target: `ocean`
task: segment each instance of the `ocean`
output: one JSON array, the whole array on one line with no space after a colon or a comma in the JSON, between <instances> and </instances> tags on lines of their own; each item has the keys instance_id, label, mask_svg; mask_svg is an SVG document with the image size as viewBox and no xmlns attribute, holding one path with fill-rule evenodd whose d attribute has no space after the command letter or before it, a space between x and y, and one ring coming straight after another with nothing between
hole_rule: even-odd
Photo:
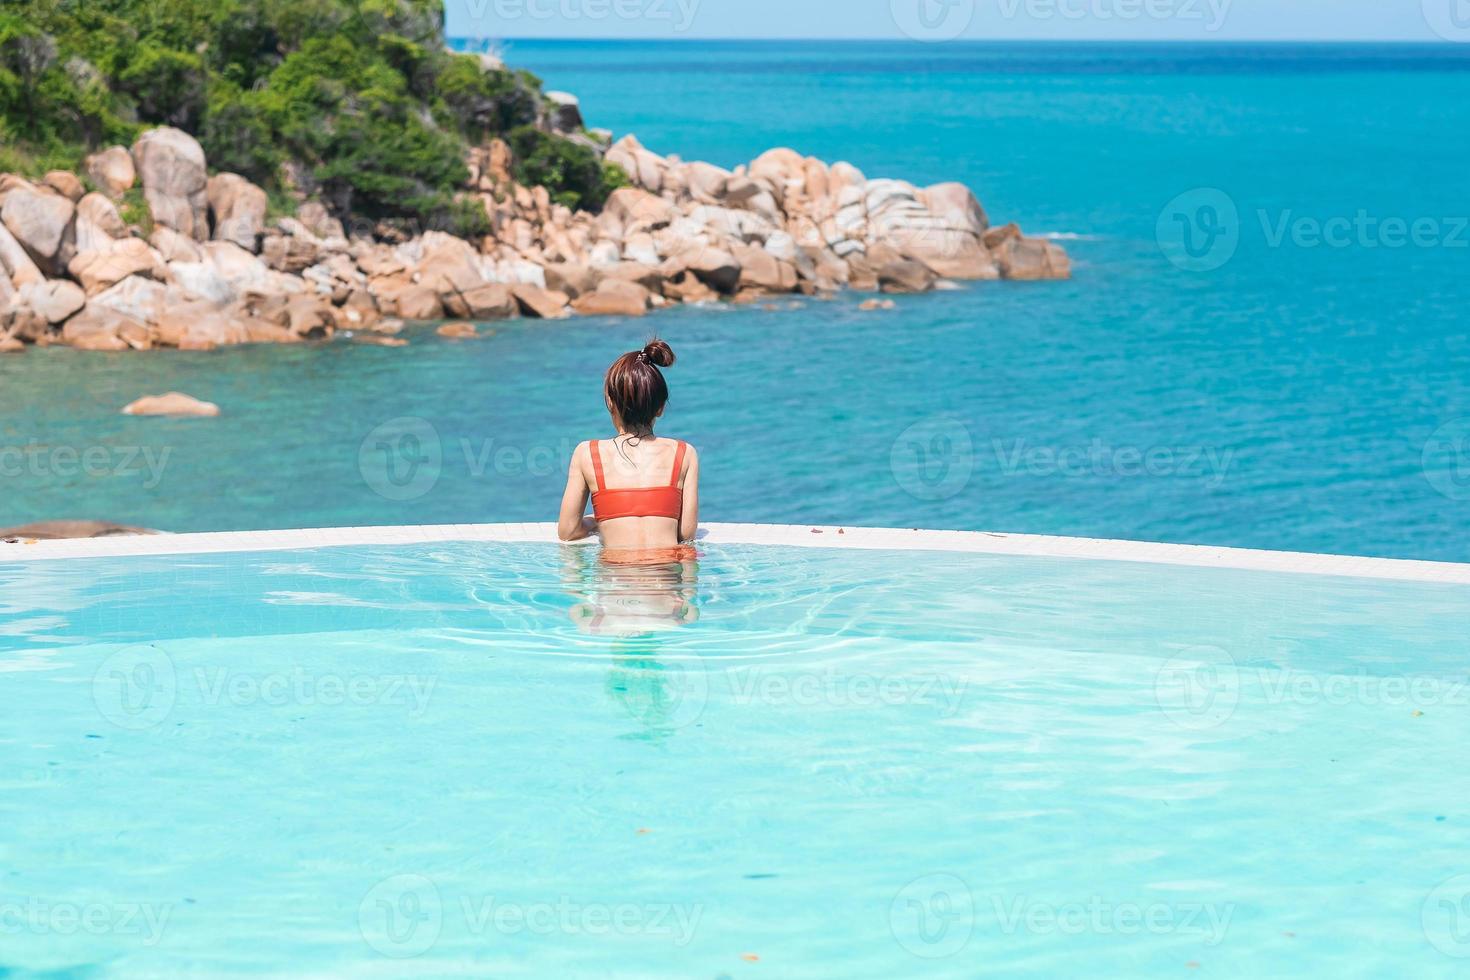
<instances>
[{"instance_id":1,"label":"ocean","mask_svg":"<svg viewBox=\"0 0 1470 980\"><path fill-rule=\"evenodd\" d=\"M640 320L511 321L485 341L450 341L416 330L402 350L346 344L111 355L51 348L0 358L0 525L73 516L183 531L343 525L554 520L571 446L609 433L599 385L606 364L657 330L679 354L663 429L700 447L704 520L938 527L1138 539L1460 561L1470 560L1470 238L1470 46L510 42L505 58L580 96L587 124L635 134L654 151L733 166L778 145L921 185L955 179L973 187L992 219L1061 240L1075 261L1068 283L973 283L958 291L899 298L896 311L860 312L856 295L733 309L681 309ZM135 419L117 414L134 397L177 389L222 406L215 420Z\"/></svg>"}]
</instances>

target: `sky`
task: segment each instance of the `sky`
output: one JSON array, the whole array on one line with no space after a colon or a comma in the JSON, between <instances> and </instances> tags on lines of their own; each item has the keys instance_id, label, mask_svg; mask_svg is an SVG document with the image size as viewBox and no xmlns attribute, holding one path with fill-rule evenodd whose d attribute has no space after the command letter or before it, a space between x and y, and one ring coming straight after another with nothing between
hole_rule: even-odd
<instances>
[{"instance_id":1,"label":"sky","mask_svg":"<svg viewBox=\"0 0 1470 980\"><path fill-rule=\"evenodd\" d=\"M545 38L644 38L665 40L727 38L878 39L926 41L1008 39L1067 40L1255 40L1470 41L1470 0L444 0L450 36L496 39Z\"/></svg>"}]
</instances>

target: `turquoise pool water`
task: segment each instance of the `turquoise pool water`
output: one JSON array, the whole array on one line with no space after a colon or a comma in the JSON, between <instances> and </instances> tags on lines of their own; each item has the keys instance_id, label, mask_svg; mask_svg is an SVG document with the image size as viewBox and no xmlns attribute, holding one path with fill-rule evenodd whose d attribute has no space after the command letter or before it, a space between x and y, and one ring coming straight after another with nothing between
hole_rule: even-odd
<instances>
[{"instance_id":1,"label":"turquoise pool water","mask_svg":"<svg viewBox=\"0 0 1470 980\"><path fill-rule=\"evenodd\" d=\"M611 359L660 330L680 354L666 426L702 449L705 514L710 520L968 528L1470 561L1470 337L1470 248L1459 247L1470 144L1470 47L781 44L513 44L508 57L582 97L590 123L638 133L651 148L732 165L780 143L915 182L968 181L995 218L1068 238L1077 278L1062 284L987 284L962 292L901 299L892 314L859 313L857 296L788 310L688 310L635 322L518 323L475 345L417 333L408 348L261 349L123 357L45 349L0 362L0 523L84 516L173 530L551 520L570 447L606 429L597 382ZM1173 264L1156 241L1161 218L1179 195L1208 186L1227 192L1242 223L1236 252L1222 267L1194 272ZM1387 248L1376 233L1336 248L1276 232L1358 215L1435 223L1432 244ZM222 417L200 423L121 418L117 410L140 395L175 389L220 403ZM382 493L383 445L411 486Z\"/></svg>"},{"instance_id":2,"label":"turquoise pool water","mask_svg":"<svg viewBox=\"0 0 1470 980\"><path fill-rule=\"evenodd\" d=\"M638 569L602 566L593 551L534 545L451 545L0 565L0 660L8 705L0 724L0 972L8 976L675 976L686 977L1099 976L1463 976L1470 949L1470 777L1464 765L1468 601L1463 587L1112 563L715 545L687 563Z\"/></svg>"}]
</instances>

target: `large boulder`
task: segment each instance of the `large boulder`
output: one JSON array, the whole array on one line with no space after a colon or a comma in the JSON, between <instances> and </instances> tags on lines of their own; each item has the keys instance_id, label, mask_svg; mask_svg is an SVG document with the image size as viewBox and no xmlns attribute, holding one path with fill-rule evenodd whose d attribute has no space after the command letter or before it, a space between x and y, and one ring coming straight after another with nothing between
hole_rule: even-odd
<instances>
[{"instance_id":1,"label":"large boulder","mask_svg":"<svg viewBox=\"0 0 1470 980\"><path fill-rule=\"evenodd\" d=\"M444 312L439 295L433 290L423 286L411 285L389 297L379 297L387 300L383 305L398 316L408 320L429 320L441 318Z\"/></svg>"},{"instance_id":2,"label":"large boulder","mask_svg":"<svg viewBox=\"0 0 1470 980\"><path fill-rule=\"evenodd\" d=\"M443 234L431 240L434 245L415 266L414 272L417 282L442 296L459 292L466 292L483 285L486 281L480 264L478 252L466 241Z\"/></svg>"},{"instance_id":3,"label":"large boulder","mask_svg":"<svg viewBox=\"0 0 1470 980\"><path fill-rule=\"evenodd\" d=\"M80 201L86 192L82 183L72 172L61 170L52 170L45 174L42 183L66 197L74 203Z\"/></svg>"},{"instance_id":4,"label":"large boulder","mask_svg":"<svg viewBox=\"0 0 1470 980\"><path fill-rule=\"evenodd\" d=\"M209 240L206 159L200 144L191 135L172 127L161 127L144 132L132 147L132 157L155 224L162 224L201 242Z\"/></svg>"},{"instance_id":5,"label":"large boulder","mask_svg":"<svg viewBox=\"0 0 1470 980\"><path fill-rule=\"evenodd\" d=\"M332 217L324 205L318 201L306 201L297 208L297 221L312 234L321 239L336 238L345 238L345 232L341 221Z\"/></svg>"},{"instance_id":6,"label":"large boulder","mask_svg":"<svg viewBox=\"0 0 1470 980\"><path fill-rule=\"evenodd\" d=\"M552 90L543 92L549 106L548 120L554 130L564 133L578 133L583 129L584 123L578 98L570 93Z\"/></svg>"},{"instance_id":7,"label":"large boulder","mask_svg":"<svg viewBox=\"0 0 1470 980\"><path fill-rule=\"evenodd\" d=\"M521 283L511 286L511 292L519 306L522 314L528 317L547 319L559 319L567 316L568 295L552 290L546 290L529 283Z\"/></svg>"},{"instance_id":8,"label":"large boulder","mask_svg":"<svg viewBox=\"0 0 1470 980\"><path fill-rule=\"evenodd\" d=\"M87 306L87 311L106 309L119 313L130 319L146 325L157 322L168 304L168 289L161 283L140 275L131 275L116 284L90 297Z\"/></svg>"},{"instance_id":9,"label":"large boulder","mask_svg":"<svg viewBox=\"0 0 1470 980\"><path fill-rule=\"evenodd\" d=\"M731 172L711 164L703 162L691 162L685 166L685 171L688 193L697 202L708 204L720 204L725 198L728 184L732 176Z\"/></svg>"},{"instance_id":10,"label":"large boulder","mask_svg":"<svg viewBox=\"0 0 1470 980\"><path fill-rule=\"evenodd\" d=\"M572 302L573 309L584 315L643 316L651 303L649 291L636 282L616 279L604 279L594 292L583 295Z\"/></svg>"},{"instance_id":11,"label":"large boulder","mask_svg":"<svg viewBox=\"0 0 1470 980\"><path fill-rule=\"evenodd\" d=\"M167 276L166 268L161 256L142 240L135 238L112 239L102 248L77 253L68 265L68 273L78 281L89 295L100 292L130 276L139 275L162 281Z\"/></svg>"},{"instance_id":12,"label":"large boulder","mask_svg":"<svg viewBox=\"0 0 1470 980\"><path fill-rule=\"evenodd\" d=\"M186 237L174 230L165 226L156 226L147 240L162 256L166 262L172 263L177 262L198 263L203 260L203 254L198 244L191 238Z\"/></svg>"},{"instance_id":13,"label":"large boulder","mask_svg":"<svg viewBox=\"0 0 1470 980\"><path fill-rule=\"evenodd\" d=\"M201 261L209 265L218 278L226 282L236 294L241 295L253 290L261 292L279 292L281 284L286 277L276 277L261 259L231 242L210 242L199 246ZM301 280L294 280L299 286Z\"/></svg>"},{"instance_id":14,"label":"large boulder","mask_svg":"<svg viewBox=\"0 0 1470 980\"><path fill-rule=\"evenodd\" d=\"M83 196L77 205L75 236L77 253L108 247L112 240L127 237L129 232L113 202L104 195L95 192Z\"/></svg>"},{"instance_id":15,"label":"large boulder","mask_svg":"<svg viewBox=\"0 0 1470 980\"><path fill-rule=\"evenodd\" d=\"M1050 241L1023 236L1015 224L988 230L984 240L993 255L1002 277L1012 280L1056 280L1071 278L1071 267L1069 258L1063 249Z\"/></svg>"},{"instance_id":16,"label":"large boulder","mask_svg":"<svg viewBox=\"0 0 1470 980\"><path fill-rule=\"evenodd\" d=\"M603 210L603 217L616 220L620 238L637 231L644 231L668 225L680 216L678 209L668 200L636 187L624 187L616 190L608 197Z\"/></svg>"},{"instance_id":17,"label":"large boulder","mask_svg":"<svg viewBox=\"0 0 1470 980\"><path fill-rule=\"evenodd\" d=\"M0 266L16 288L35 282L44 280L44 275L25 249L9 231L4 224L0 221Z\"/></svg>"},{"instance_id":18,"label":"large boulder","mask_svg":"<svg viewBox=\"0 0 1470 980\"><path fill-rule=\"evenodd\" d=\"M887 262L877 267L878 283L880 290L887 293L911 293L926 292L933 288L938 278L936 274L923 263L910 259L901 259L896 261Z\"/></svg>"},{"instance_id":19,"label":"large boulder","mask_svg":"<svg viewBox=\"0 0 1470 980\"><path fill-rule=\"evenodd\" d=\"M740 265L738 288L751 288L773 293L786 293L794 291L797 286L797 275L795 266L778 258L762 247L734 242L729 249Z\"/></svg>"},{"instance_id":20,"label":"large boulder","mask_svg":"<svg viewBox=\"0 0 1470 980\"><path fill-rule=\"evenodd\" d=\"M102 193L113 199L119 198L135 184L136 172L132 156L127 149L121 146L113 146L86 157L85 168L92 182Z\"/></svg>"},{"instance_id":21,"label":"large boulder","mask_svg":"<svg viewBox=\"0 0 1470 980\"><path fill-rule=\"evenodd\" d=\"M207 179L206 196L213 223L213 239L232 242L252 252L258 251L265 223L268 201L266 192L238 174L221 173Z\"/></svg>"},{"instance_id":22,"label":"large boulder","mask_svg":"<svg viewBox=\"0 0 1470 980\"><path fill-rule=\"evenodd\" d=\"M287 324L290 331L297 336L316 338L330 336L335 329L336 319L333 306L328 298L318 295L302 293L290 296L287 300L285 309Z\"/></svg>"},{"instance_id":23,"label":"large boulder","mask_svg":"<svg viewBox=\"0 0 1470 980\"><path fill-rule=\"evenodd\" d=\"M652 293L661 293L664 280L663 274L657 267L637 262L622 262L599 270L602 280L615 279L636 282Z\"/></svg>"},{"instance_id":24,"label":"large boulder","mask_svg":"<svg viewBox=\"0 0 1470 980\"><path fill-rule=\"evenodd\" d=\"M739 261L728 251L711 246L693 246L668 257L660 268L666 279L677 279L682 272L690 272L707 286L721 293L732 293L738 287L741 269Z\"/></svg>"},{"instance_id":25,"label":"large boulder","mask_svg":"<svg viewBox=\"0 0 1470 980\"><path fill-rule=\"evenodd\" d=\"M510 318L518 315L520 308L509 286L497 283L485 283L464 292L443 294L442 299L446 311L453 316L479 321Z\"/></svg>"},{"instance_id":26,"label":"large boulder","mask_svg":"<svg viewBox=\"0 0 1470 980\"><path fill-rule=\"evenodd\" d=\"M574 299L595 289L597 285L599 277L589 266L579 263L567 262L563 263L549 263L544 267L545 283L548 289L563 293Z\"/></svg>"},{"instance_id":27,"label":"large boulder","mask_svg":"<svg viewBox=\"0 0 1470 980\"><path fill-rule=\"evenodd\" d=\"M38 540L80 539L134 535L157 534L154 530L97 520L49 520L0 529L0 541L17 538Z\"/></svg>"},{"instance_id":28,"label":"large boulder","mask_svg":"<svg viewBox=\"0 0 1470 980\"><path fill-rule=\"evenodd\" d=\"M140 416L213 417L221 414L218 405L175 391L171 391L162 395L141 397L122 408L122 414Z\"/></svg>"},{"instance_id":29,"label":"large boulder","mask_svg":"<svg viewBox=\"0 0 1470 980\"><path fill-rule=\"evenodd\" d=\"M74 348L86 350L119 351L132 349L145 350L151 347L150 331L145 324L115 309L89 304L84 310L66 321L62 331L62 342Z\"/></svg>"},{"instance_id":30,"label":"large boulder","mask_svg":"<svg viewBox=\"0 0 1470 980\"><path fill-rule=\"evenodd\" d=\"M86 302L86 297L81 287L70 281L57 279L35 281L22 286L16 291L14 299L17 308L28 309L49 324L61 323L82 309Z\"/></svg>"},{"instance_id":31,"label":"large boulder","mask_svg":"<svg viewBox=\"0 0 1470 980\"><path fill-rule=\"evenodd\" d=\"M765 179L773 187L783 194L787 187L804 188L805 183L806 161L803 156L790 148L781 147L768 150L752 161L747 170L748 175L754 180Z\"/></svg>"},{"instance_id":32,"label":"large boulder","mask_svg":"<svg viewBox=\"0 0 1470 980\"><path fill-rule=\"evenodd\" d=\"M258 249L264 261L270 268L283 273L298 274L319 262L320 254L318 240L310 235L273 234L265 236ZM238 247L238 243L230 242ZM251 252L257 249L249 248Z\"/></svg>"},{"instance_id":33,"label":"large boulder","mask_svg":"<svg viewBox=\"0 0 1470 980\"><path fill-rule=\"evenodd\" d=\"M884 292L899 293L925 292L933 288L939 276L923 263L907 258L895 249L880 243L872 246L863 257L855 256L849 260L857 279L865 286L877 288Z\"/></svg>"},{"instance_id":34,"label":"large boulder","mask_svg":"<svg viewBox=\"0 0 1470 980\"><path fill-rule=\"evenodd\" d=\"M208 301L194 301L168 305L154 327L154 339L158 344L186 350L207 350L217 347L249 342L250 336L245 326L228 310Z\"/></svg>"},{"instance_id":35,"label":"large boulder","mask_svg":"<svg viewBox=\"0 0 1470 980\"><path fill-rule=\"evenodd\" d=\"M634 186L656 193L663 189L664 176L669 167L669 161L644 148L633 135L629 134L611 146L605 156L605 162L619 166L625 172Z\"/></svg>"},{"instance_id":36,"label":"large boulder","mask_svg":"<svg viewBox=\"0 0 1470 980\"><path fill-rule=\"evenodd\" d=\"M70 258L74 240L75 205L69 198L53 190L24 183L13 187L5 193L0 209L0 220L42 270L58 274Z\"/></svg>"},{"instance_id":37,"label":"large boulder","mask_svg":"<svg viewBox=\"0 0 1470 980\"><path fill-rule=\"evenodd\" d=\"M966 231L981 237L989 227L988 217L975 195L966 185L955 181L928 186L920 195L930 213L941 219L946 227Z\"/></svg>"}]
</instances>

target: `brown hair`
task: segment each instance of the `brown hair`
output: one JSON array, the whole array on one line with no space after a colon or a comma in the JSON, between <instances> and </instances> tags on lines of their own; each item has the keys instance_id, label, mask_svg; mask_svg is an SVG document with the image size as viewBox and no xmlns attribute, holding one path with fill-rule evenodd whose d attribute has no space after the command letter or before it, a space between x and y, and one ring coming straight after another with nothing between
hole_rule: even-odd
<instances>
[{"instance_id":1,"label":"brown hair","mask_svg":"<svg viewBox=\"0 0 1470 980\"><path fill-rule=\"evenodd\" d=\"M628 430L636 433L650 428L668 400L668 388L660 368L672 366L675 362L675 356L669 344L655 337L640 351L629 352L618 358L607 371L604 385L606 399Z\"/></svg>"}]
</instances>

